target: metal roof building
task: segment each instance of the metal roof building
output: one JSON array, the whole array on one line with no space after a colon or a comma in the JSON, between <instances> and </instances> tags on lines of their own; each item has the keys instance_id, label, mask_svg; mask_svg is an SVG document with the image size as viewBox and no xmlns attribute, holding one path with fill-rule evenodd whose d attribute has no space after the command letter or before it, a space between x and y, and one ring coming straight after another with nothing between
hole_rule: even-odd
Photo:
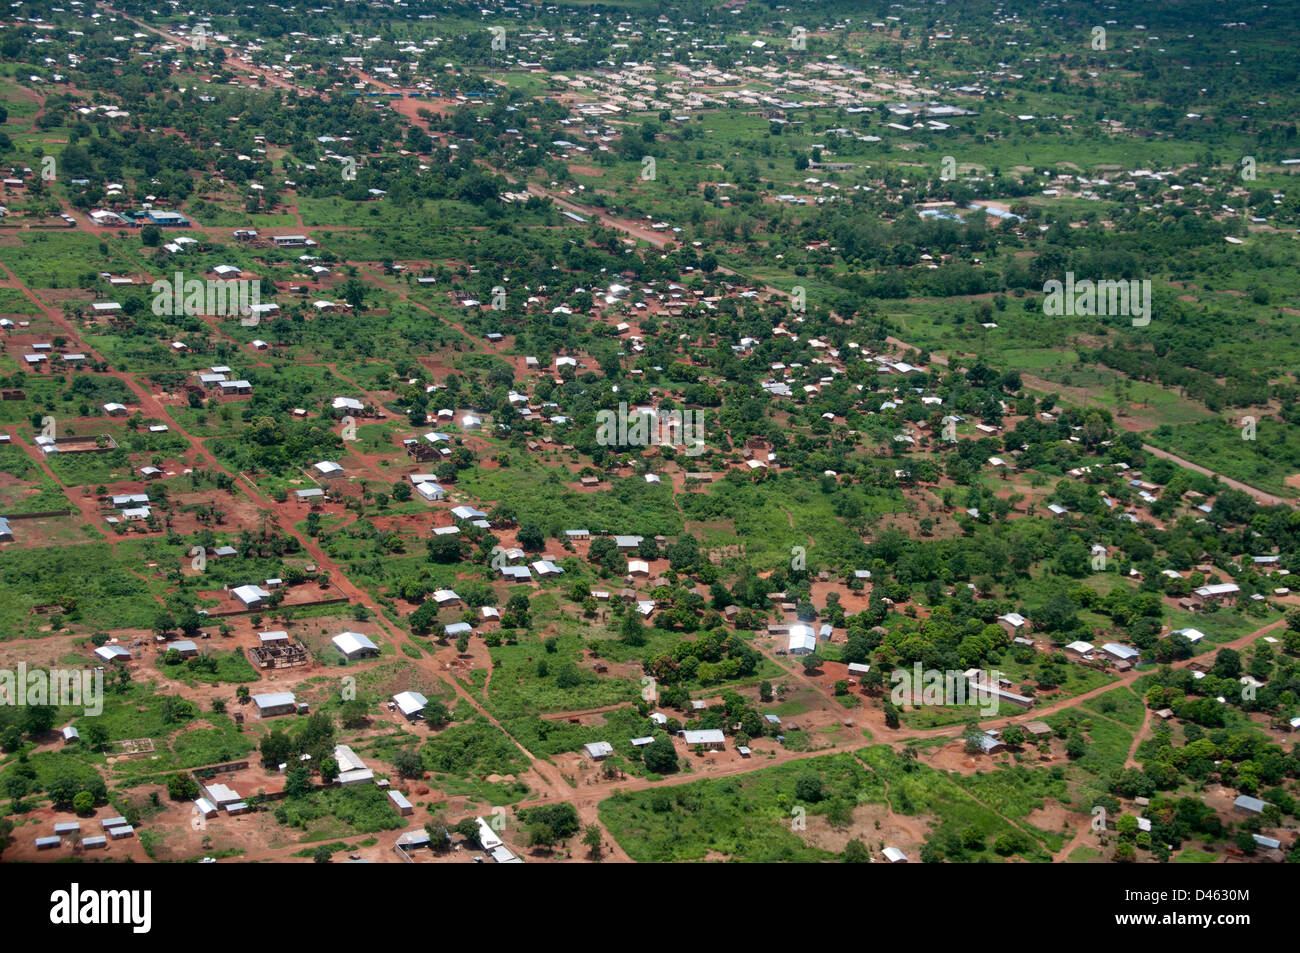
<instances>
[{"instance_id":1,"label":"metal roof building","mask_svg":"<svg viewBox=\"0 0 1300 953\"><path fill-rule=\"evenodd\" d=\"M605 758L612 754L614 749L610 743L603 741L584 744L584 749L587 755L592 758L597 760Z\"/></svg>"},{"instance_id":2,"label":"metal roof building","mask_svg":"<svg viewBox=\"0 0 1300 953\"><path fill-rule=\"evenodd\" d=\"M296 710L295 696L290 692L278 692L276 693L264 693L253 695L252 700L257 709L260 716L265 717L291 713Z\"/></svg>"},{"instance_id":3,"label":"metal roof building","mask_svg":"<svg viewBox=\"0 0 1300 953\"><path fill-rule=\"evenodd\" d=\"M387 793L400 815L404 816L413 813L414 808L407 798L402 795L399 791L391 790Z\"/></svg>"},{"instance_id":4,"label":"metal roof building","mask_svg":"<svg viewBox=\"0 0 1300 953\"><path fill-rule=\"evenodd\" d=\"M429 846L430 838L428 834L423 830L414 830L405 832L399 836L395 845L404 850L414 849Z\"/></svg>"},{"instance_id":5,"label":"metal roof building","mask_svg":"<svg viewBox=\"0 0 1300 953\"><path fill-rule=\"evenodd\" d=\"M257 585L245 585L237 587L231 591L233 596L248 608L260 607L266 599L270 599L270 592Z\"/></svg>"},{"instance_id":6,"label":"metal roof building","mask_svg":"<svg viewBox=\"0 0 1300 953\"><path fill-rule=\"evenodd\" d=\"M816 651L816 638L810 626L802 625L792 625L789 632L788 651L791 655L809 654Z\"/></svg>"},{"instance_id":7,"label":"metal roof building","mask_svg":"<svg viewBox=\"0 0 1300 953\"><path fill-rule=\"evenodd\" d=\"M1134 648L1113 642L1107 642L1101 647L1104 652L1118 659L1125 660L1135 659L1140 657L1140 651Z\"/></svg>"},{"instance_id":8,"label":"metal roof building","mask_svg":"<svg viewBox=\"0 0 1300 953\"><path fill-rule=\"evenodd\" d=\"M490 826L482 817L477 817L476 821L478 828L478 838L480 846L486 851L491 851L499 847L503 846L503 843Z\"/></svg>"},{"instance_id":9,"label":"metal roof building","mask_svg":"<svg viewBox=\"0 0 1300 953\"><path fill-rule=\"evenodd\" d=\"M240 795L233 789L221 783L208 783L205 787L208 802L219 808L240 801Z\"/></svg>"},{"instance_id":10,"label":"metal roof building","mask_svg":"<svg viewBox=\"0 0 1300 953\"><path fill-rule=\"evenodd\" d=\"M379 651L378 647L364 634L352 632L344 632L332 639L334 644L344 656L350 659L360 657L369 654L377 655Z\"/></svg>"},{"instance_id":11,"label":"metal roof building","mask_svg":"<svg viewBox=\"0 0 1300 953\"><path fill-rule=\"evenodd\" d=\"M391 697L403 715L409 719L418 716L428 704L427 698L420 693L409 691L403 691Z\"/></svg>"},{"instance_id":12,"label":"metal roof building","mask_svg":"<svg viewBox=\"0 0 1300 953\"><path fill-rule=\"evenodd\" d=\"M725 744L725 736L721 729L704 729L700 730L685 730L680 733L688 746L701 745L707 748L722 748Z\"/></svg>"},{"instance_id":13,"label":"metal roof building","mask_svg":"<svg viewBox=\"0 0 1300 953\"><path fill-rule=\"evenodd\" d=\"M1269 803L1260 799L1244 794L1237 797L1233 805L1235 808L1257 814L1262 813Z\"/></svg>"}]
</instances>

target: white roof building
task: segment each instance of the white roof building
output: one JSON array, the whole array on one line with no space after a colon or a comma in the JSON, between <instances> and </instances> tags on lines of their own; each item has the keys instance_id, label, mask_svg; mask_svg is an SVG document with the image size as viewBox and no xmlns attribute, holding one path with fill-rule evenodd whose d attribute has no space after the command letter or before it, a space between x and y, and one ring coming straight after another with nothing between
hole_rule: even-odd
<instances>
[{"instance_id":1,"label":"white roof building","mask_svg":"<svg viewBox=\"0 0 1300 953\"><path fill-rule=\"evenodd\" d=\"M789 630L788 653L794 655L802 655L816 652L816 637L811 627L806 625L792 625Z\"/></svg>"},{"instance_id":2,"label":"white roof building","mask_svg":"<svg viewBox=\"0 0 1300 953\"><path fill-rule=\"evenodd\" d=\"M478 838L480 846L486 851L491 851L504 845L503 843L490 826L481 816L476 819L478 827Z\"/></svg>"},{"instance_id":3,"label":"white roof building","mask_svg":"<svg viewBox=\"0 0 1300 953\"><path fill-rule=\"evenodd\" d=\"M415 489L423 499L430 501L439 501L444 499L447 495L446 491L439 484L423 481L415 484Z\"/></svg>"},{"instance_id":4,"label":"white roof building","mask_svg":"<svg viewBox=\"0 0 1300 953\"><path fill-rule=\"evenodd\" d=\"M350 659L367 654L378 654L379 649L366 635L353 632L345 632L335 636L332 640L341 653Z\"/></svg>"},{"instance_id":5,"label":"white roof building","mask_svg":"<svg viewBox=\"0 0 1300 953\"><path fill-rule=\"evenodd\" d=\"M345 786L374 780L374 773L347 745L339 744L334 747L334 756L340 770L338 778L338 783Z\"/></svg>"},{"instance_id":6,"label":"white roof building","mask_svg":"<svg viewBox=\"0 0 1300 953\"><path fill-rule=\"evenodd\" d=\"M701 745L708 746L725 744L725 736L721 729L703 729L701 730L683 730L682 735L687 745Z\"/></svg>"},{"instance_id":7,"label":"white roof building","mask_svg":"<svg viewBox=\"0 0 1300 953\"><path fill-rule=\"evenodd\" d=\"M428 701L424 695L411 691L403 691L391 697L405 717L412 718L420 714L427 705Z\"/></svg>"},{"instance_id":8,"label":"white roof building","mask_svg":"<svg viewBox=\"0 0 1300 953\"><path fill-rule=\"evenodd\" d=\"M260 714L275 714L280 709L292 708L296 706L295 695L290 692L277 692L275 693L264 693L253 695L252 700Z\"/></svg>"},{"instance_id":9,"label":"white roof building","mask_svg":"<svg viewBox=\"0 0 1300 953\"><path fill-rule=\"evenodd\" d=\"M1115 658L1122 660L1131 660L1140 657L1140 651L1134 648L1113 642L1107 642L1101 647L1103 651Z\"/></svg>"},{"instance_id":10,"label":"white roof building","mask_svg":"<svg viewBox=\"0 0 1300 953\"><path fill-rule=\"evenodd\" d=\"M260 606L265 600L270 598L270 592L257 585L243 585L232 590L232 595L247 608L255 608Z\"/></svg>"},{"instance_id":11,"label":"white roof building","mask_svg":"<svg viewBox=\"0 0 1300 953\"><path fill-rule=\"evenodd\" d=\"M1194 594L1202 598L1215 598L1234 594L1240 591L1240 587L1232 583L1222 583L1204 586L1194 590Z\"/></svg>"}]
</instances>

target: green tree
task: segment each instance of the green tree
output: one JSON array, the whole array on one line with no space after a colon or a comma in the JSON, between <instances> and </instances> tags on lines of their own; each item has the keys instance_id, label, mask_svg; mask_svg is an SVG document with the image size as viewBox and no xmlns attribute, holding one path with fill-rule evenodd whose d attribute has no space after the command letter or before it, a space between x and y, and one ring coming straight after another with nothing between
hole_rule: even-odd
<instances>
[{"instance_id":1,"label":"green tree","mask_svg":"<svg viewBox=\"0 0 1300 953\"><path fill-rule=\"evenodd\" d=\"M859 839L855 838L848 841L841 855L841 860L845 863L870 863L871 861L869 850Z\"/></svg>"},{"instance_id":2,"label":"green tree","mask_svg":"<svg viewBox=\"0 0 1300 953\"><path fill-rule=\"evenodd\" d=\"M468 842L472 843L476 843L478 838L478 826L476 822L473 818L464 818L457 824L453 830Z\"/></svg>"},{"instance_id":3,"label":"green tree","mask_svg":"<svg viewBox=\"0 0 1300 953\"><path fill-rule=\"evenodd\" d=\"M354 314L360 314L365 305L367 294L366 284L354 278L349 278L342 286L340 290L342 297Z\"/></svg>"},{"instance_id":4,"label":"green tree","mask_svg":"<svg viewBox=\"0 0 1300 953\"><path fill-rule=\"evenodd\" d=\"M183 772L176 772L168 777L166 786L170 797L174 800L190 800L199 796L199 785L190 774Z\"/></svg>"},{"instance_id":5,"label":"green tree","mask_svg":"<svg viewBox=\"0 0 1300 953\"><path fill-rule=\"evenodd\" d=\"M1065 750L1068 758L1075 760L1083 756L1086 752L1086 743L1082 734L1076 731L1069 736L1065 746Z\"/></svg>"},{"instance_id":6,"label":"green tree","mask_svg":"<svg viewBox=\"0 0 1300 953\"><path fill-rule=\"evenodd\" d=\"M340 711L340 717L343 727L347 729L360 729L366 727L369 721L369 707L365 701L357 697L344 702Z\"/></svg>"},{"instance_id":7,"label":"green tree","mask_svg":"<svg viewBox=\"0 0 1300 953\"><path fill-rule=\"evenodd\" d=\"M884 703L884 713L886 725L891 729L898 729L901 723L899 709L890 702Z\"/></svg>"},{"instance_id":8,"label":"green tree","mask_svg":"<svg viewBox=\"0 0 1300 953\"><path fill-rule=\"evenodd\" d=\"M312 791L311 772L304 762L297 762L288 768L286 775L285 788L286 796L290 798L301 798Z\"/></svg>"},{"instance_id":9,"label":"green tree","mask_svg":"<svg viewBox=\"0 0 1300 953\"><path fill-rule=\"evenodd\" d=\"M529 847L535 847L550 851L558 842L558 838L550 825L543 822L536 822L528 826L527 833L527 843Z\"/></svg>"},{"instance_id":10,"label":"green tree","mask_svg":"<svg viewBox=\"0 0 1300 953\"><path fill-rule=\"evenodd\" d=\"M288 760L292 752L293 742L283 731L277 728L272 730L262 741L259 746L264 766L274 768Z\"/></svg>"},{"instance_id":11,"label":"green tree","mask_svg":"<svg viewBox=\"0 0 1300 953\"><path fill-rule=\"evenodd\" d=\"M436 814L423 826L430 837L430 843L431 849L437 852L444 852L449 849L450 845L448 838L452 830L442 814Z\"/></svg>"},{"instance_id":12,"label":"green tree","mask_svg":"<svg viewBox=\"0 0 1300 953\"><path fill-rule=\"evenodd\" d=\"M597 824L589 824L584 828L582 842L588 848L590 857L594 860L598 860L601 855L601 850L603 838L601 830Z\"/></svg>"},{"instance_id":13,"label":"green tree","mask_svg":"<svg viewBox=\"0 0 1300 953\"><path fill-rule=\"evenodd\" d=\"M30 738L35 738L48 732L53 728L57 714L57 708L49 705L27 705L22 710L21 722L22 732Z\"/></svg>"},{"instance_id":14,"label":"green tree","mask_svg":"<svg viewBox=\"0 0 1300 953\"><path fill-rule=\"evenodd\" d=\"M637 612L627 612L620 626L620 636L623 643L630 647L640 647L645 645L647 641L644 624L642 623L641 618Z\"/></svg>"},{"instance_id":15,"label":"green tree","mask_svg":"<svg viewBox=\"0 0 1300 953\"><path fill-rule=\"evenodd\" d=\"M660 734L643 749L643 761L647 770L656 774L668 774L676 771L678 767L678 756L672 740L666 735Z\"/></svg>"},{"instance_id":16,"label":"green tree","mask_svg":"<svg viewBox=\"0 0 1300 953\"><path fill-rule=\"evenodd\" d=\"M524 524L518 528L517 537L519 547L526 551L533 552L541 550L545 544L545 537L542 530L534 524Z\"/></svg>"}]
</instances>

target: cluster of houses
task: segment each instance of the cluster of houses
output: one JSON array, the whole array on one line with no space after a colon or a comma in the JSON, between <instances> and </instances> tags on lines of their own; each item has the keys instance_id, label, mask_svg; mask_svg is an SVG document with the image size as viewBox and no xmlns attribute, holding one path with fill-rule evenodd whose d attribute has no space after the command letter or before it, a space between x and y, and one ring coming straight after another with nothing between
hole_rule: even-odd
<instances>
[{"instance_id":1,"label":"cluster of houses","mask_svg":"<svg viewBox=\"0 0 1300 953\"><path fill-rule=\"evenodd\" d=\"M677 734L689 748L707 751L724 751L726 746L724 731L720 729L700 729L696 730L684 729ZM598 741L584 744L583 753L587 759L596 762L602 761L614 753L613 745L606 741ZM629 743L635 748L642 748L654 742L652 735L630 739ZM662 713L657 712L650 715L650 719L661 725L666 724L667 716ZM737 747L738 752L745 756L749 755L749 749Z\"/></svg>"},{"instance_id":2,"label":"cluster of houses","mask_svg":"<svg viewBox=\"0 0 1300 953\"><path fill-rule=\"evenodd\" d=\"M230 366L220 365L210 366L207 370L194 372L201 392L214 393L220 396L247 396L252 394L252 383L246 379L233 377Z\"/></svg>"},{"instance_id":3,"label":"cluster of houses","mask_svg":"<svg viewBox=\"0 0 1300 953\"><path fill-rule=\"evenodd\" d=\"M61 367L76 367L84 365L88 356L83 352L67 350L56 351L52 342L35 342L28 345L32 351L21 355L26 370L36 372L51 366L51 357L58 356ZM7 329L15 327L13 319L0 319L0 327Z\"/></svg>"},{"instance_id":4,"label":"cluster of houses","mask_svg":"<svg viewBox=\"0 0 1300 953\"><path fill-rule=\"evenodd\" d=\"M35 838L34 843L37 850L50 850L65 846L79 847L84 850L106 849L110 840L123 840L134 836L136 828L121 816L100 819L100 829L103 833L83 834L80 821L62 821L53 823L53 835L43 835Z\"/></svg>"}]
</instances>

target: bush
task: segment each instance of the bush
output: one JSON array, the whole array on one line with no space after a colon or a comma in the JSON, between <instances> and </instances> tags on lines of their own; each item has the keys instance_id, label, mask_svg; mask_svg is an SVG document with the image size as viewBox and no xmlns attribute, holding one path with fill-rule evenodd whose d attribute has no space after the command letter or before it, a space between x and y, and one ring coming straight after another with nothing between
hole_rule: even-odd
<instances>
[{"instance_id":1,"label":"bush","mask_svg":"<svg viewBox=\"0 0 1300 953\"><path fill-rule=\"evenodd\" d=\"M401 776L407 778L419 778L423 771L423 764L419 755L414 751L407 749L400 749L394 756L394 766Z\"/></svg>"},{"instance_id":2,"label":"bush","mask_svg":"<svg viewBox=\"0 0 1300 953\"><path fill-rule=\"evenodd\" d=\"M1013 832L1006 832L996 837L993 844L994 851L1004 857L1020 852L1025 846L1022 837Z\"/></svg>"},{"instance_id":3,"label":"bush","mask_svg":"<svg viewBox=\"0 0 1300 953\"><path fill-rule=\"evenodd\" d=\"M860 840L855 838L849 841L845 846L844 850L841 855L841 858L844 863L869 863L871 860L869 852L865 846Z\"/></svg>"},{"instance_id":4,"label":"bush","mask_svg":"<svg viewBox=\"0 0 1300 953\"><path fill-rule=\"evenodd\" d=\"M803 774L797 780L795 786L795 796L799 802L819 803L825 796L821 779L817 776L812 774Z\"/></svg>"}]
</instances>

